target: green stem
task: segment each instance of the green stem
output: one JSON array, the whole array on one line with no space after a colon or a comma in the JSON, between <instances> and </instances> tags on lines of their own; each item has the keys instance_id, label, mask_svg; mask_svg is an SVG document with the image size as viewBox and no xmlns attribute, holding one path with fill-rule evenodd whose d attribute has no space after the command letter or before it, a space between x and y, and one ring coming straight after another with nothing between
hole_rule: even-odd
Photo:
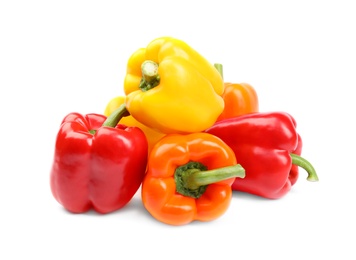
<instances>
[{"instance_id":1,"label":"green stem","mask_svg":"<svg viewBox=\"0 0 356 260\"><path fill-rule=\"evenodd\" d=\"M142 77L139 88L143 91L147 91L155 87L159 84L160 80L160 77L158 73L158 65L155 61L147 60L142 63L141 67Z\"/></svg>"},{"instance_id":2,"label":"green stem","mask_svg":"<svg viewBox=\"0 0 356 260\"><path fill-rule=\"evenodd\" d=\"M291 153L290 155L292 159L292 164L296 165L303 168L303 169L307 171L308 175L307 180L310 181L318 181L319 179L317 175L316 171L311 163L304 158L298 155Z\"/></svg>"},{"instance_id":3,"label":"green stem","mask_svg":"<svg viewBox=\"0 0 356 260\"><path fill-rule=\"evenodd\" d=\"M218 63L215 63L214 66L218 71L220 74L223 79L223 65Z\"/></svg>"},{"instance_id":4,"label":"green stem","mask_svg":"<svg viewBox=\"0 0 356 260\"><path fill-rule=\"evenodd\" d=\"M193 197L194 198L198 198L205 192L207 185L221 181L236 177L243 178L245 177L245 171L243 167L239 164L211 170L207 170L206 166L198 162L190 162L186 164L181 166L176 169L175 174L176 188L178 192L185 196Z\"/></svg>"},{"instance_id":5,"label":"green stem","mask_svg":"<svg viewBox=\"0 0 356 260\"><path fill-rule=\"evenodd\" d=\"M123 117L128 116L130 115L127 109L125 104L123 104L120 106L113 112L107 117L102 126L115 127ZM89 131L91 134L95 134L96 130L91 130Z\"/></svg>"}]
</instances>

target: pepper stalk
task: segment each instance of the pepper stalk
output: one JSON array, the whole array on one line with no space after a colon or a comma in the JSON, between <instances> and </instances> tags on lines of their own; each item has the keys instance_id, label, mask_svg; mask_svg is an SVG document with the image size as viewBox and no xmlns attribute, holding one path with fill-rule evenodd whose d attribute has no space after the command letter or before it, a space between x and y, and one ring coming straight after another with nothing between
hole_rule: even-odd
<instances>
[{"instance_id":1,"label":"pepper stalk","mask_svg":"<svg viewBox=\"0 0 356 260\"><path fill-rule=\"evenodd\" d=\"M142 63L141 67L142 77L139 87L142 91L147 91L157 86L160 82L160 77L158 73L158 65L155 61L147 60Z\"/></svg>"},{"instance_id":2,"label":"pepper stalk","mask_svg":"<svg viewBox=\"0 0 356 260\"><path fill-rule=\"evenodd\" d=\"M115 127L123 117L127 116L131 115L130 114L127 109L125 104L123 104L120 106L109 115L104 122L102 126L113 127ZM96 132L95 128L88 131L92 134L95 134Z\"/></svg>"},{"instance_id":3,"label":"pepper stalk","mask_svg":"<svg viewBox=\"0 0 356 260\"><path fill-rule=\"evenodd\" d=\"M303 168L303 169L307 171L308 175L307 180L310 181L316 182L320 180L319 179L315 169L311 163L309 161L302 157L298 155L291 153L290 154L290 155L292 159L292 164L296 165Z\"/></svg>"},{"instance_id":4,"label":"pepper stalk","mask_svg":"<svg viewBox=\"0 0 356 260\"><path fill-rule=\"evenodd\" d=\"M199 162L192 161L184 165L177 167L175 172L174 177L176 184L176 188L177 192L185 196L188 196L194 198L199 198L205 191L208 185L221 181L236 177L243 178L245 177L245 171L243 167L239 164L234 165L216 169L208 170L206 166Z\"/></svg>"}]
</instances>

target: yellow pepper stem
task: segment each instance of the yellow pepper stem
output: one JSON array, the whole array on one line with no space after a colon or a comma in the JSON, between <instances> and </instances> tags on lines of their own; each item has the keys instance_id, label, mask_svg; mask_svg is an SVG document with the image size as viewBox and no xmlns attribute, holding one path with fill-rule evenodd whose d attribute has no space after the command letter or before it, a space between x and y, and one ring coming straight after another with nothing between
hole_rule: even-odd
<instances>
[{"instance_id":1,"label":"yellow pepper stem","mask_svg":"<svg viewBox=\"0 0 356 260\"><path fill-rule=\"evenodd\" d=\"M155 87L159 84L160 80L160 77L158 73L158 64L153 61L149 60L147 60L142 63L141 67L142 77L139 88L143 91L147 91Z\"/></svg>"}]
</instances>

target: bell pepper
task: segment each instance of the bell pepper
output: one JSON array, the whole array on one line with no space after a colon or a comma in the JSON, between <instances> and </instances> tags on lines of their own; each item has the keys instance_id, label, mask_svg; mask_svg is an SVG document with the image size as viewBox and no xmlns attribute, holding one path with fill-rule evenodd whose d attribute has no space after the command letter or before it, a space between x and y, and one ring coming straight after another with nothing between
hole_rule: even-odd
<instances>
[{"instance_id":1,"label":"bell pepper","mask_svg":"<svg viewBox=\"0 0 356 260\"><path fill-rule=\"evenodd\" d=\"M130 115L123 117L122 118L118 123L127 126L135 127L139 127L144 133L146 137L148 144L148 154L149 154L152 148L165 134L162 133L148 127L144 125L138 121ZM109 116L111 114L122 105L125 104L125 97L123 96L119 96L115 97L110 100L105 108L104 113L105 116Z\"/></svg>"},{"instance_id":2,"label":"bell pepper","mask_svg":"<svg viewBox=\"0 0 356 260\"><path fill-rule=\"evenodd\" d=\"M100 114L88 114L70 113L64 117L56 137L54 158L50 174L50 185L53 196L66 210L75 213L82 213L92 209L100 213L108 213L124 207L132 198L137 191L141 184L145 173L147 161L147 140L142 130L137 127L128 127L117 124L121 117L126 115L124 107L120 107L108 117Z\"/></svg>"},{"instance_id":3,"label":"bell pepper","mask_svg":"<svg viewBox=\"0 0 356 260\"><path fill-rule=\"evenodd\" d=\"M259 111L259 103L258 96L256 91L250 84L246 83L238 83L224 82L224 91L222 95L225 104L223 112L220 115L217 120L218 121L228 118L239 116L245 114L254 113ZM214 64L214 65L223 78L223 69L222 64Z\"/></svg>"},{"instance_id":4,"label":"bell pepper","mask_svg":"<svg viewBox=\"0 0 356 260\"><path fill-rule=\"evenodd\" d=\"M221 96L224 90L224 86L222 78L218 71L200 54L183 41L169 37L156 38L145 48L141 48L132 54L127 63L127 72L124 82L124 91L126 95L126 105L129 112L136 120L149 127L166 134L171 133L187 133L200 132L214 124L216 120L223 110L224 106L224 102Z\"/></svg>"},{"instance_id":5,"label":"bell pepper","mask_svg":"<svg viewBox=\"0 0 356 260\"><path fill-rule=\"evenodd\" d=\"M211 221L221 216L227 209L230 203L232 195L231 185L237 177L242 178L245 176L245 172L241 165L237 164L235 156L230 147L225 144L222 140L212 135L205 133L193 133L188 135L170 134L165 136L154 146L149 156L147 172L142 184L141 193L143 205L154 218L166 224L178 226L187 224L195 220L200 221Z\"/></svg>"},{"instance_id":6,"label":"bell pepper","mask_svg":"<svg viewBox=\"0 0 356 260\"><path fill-rule=\"evenodd\" d=\"M283 112L260 112L241 116L220 121L205 131L220 138L231 147L235 154L237 160L244 168L246 172L246 178L237 181L232 184L232 190L245 192L271 199L275 199L280 198L286 194L297 181L300 167L306 170L308 174L307 180L312 181L318 181L318 177L312 164L301 156L302 146L302 141L300 136L296 130L296 121L290 114Z\"/></svg>"}]
</instances>

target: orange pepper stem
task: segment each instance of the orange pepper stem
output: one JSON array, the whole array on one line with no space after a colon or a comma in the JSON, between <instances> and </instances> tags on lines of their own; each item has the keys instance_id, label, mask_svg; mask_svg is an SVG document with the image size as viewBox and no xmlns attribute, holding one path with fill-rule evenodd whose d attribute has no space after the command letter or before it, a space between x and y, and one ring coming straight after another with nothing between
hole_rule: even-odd
<instances>
[{"instance_id":1,"label":"orange pepper stem","mask_svg":"<svg viewBox=\"0 0 356 260\"><path fill-rule=\"evenodd\" d=\"M160 80L160 77L158 73L158 65L155 61L147 60L142 63L141 67L142 77L139 87L142 91L147 91L155 87L159 84Z\"/></svg>"},{"instance_id":2,"label":"orange pepper stem","mask_svg":"<svg viewBox=\"0 0 356 260\"><path fill-rule=\"evenodd\" d=\"M177 168L174 176L176 184L176 188L177 192L183 195L195 198L199 198L205 191L208 185L214 183L236 177L243 178L245 177L245 171L243 167L239 164L211 170L207 170L206 166L198 162L190 162Z\"/></svg>"},{"instance_id":3,"label":"orange pepper stem","mask_svg":"<svg viewBox=\"0 0 356 260\"><path fill-rule=\"evenodd\" d=\"M223 79L223 65L218 63L215 63L214 66L218 71L220 74Z\"/></svg>"},{"instance_id":4,"label":"orange pepper stem","mask_svg":"<svg viewBox=\"0 0 356 260\"><path fill-rule=\"evenodd\" d=\"M316 171L311 163L304 158L298 155L291 153L290 155L292 159L292 164L302 167L303 169L307 171L308 175L307 180L310 181L318 181L319 179L317 175Z\"/></svg>"}]
</instances>

